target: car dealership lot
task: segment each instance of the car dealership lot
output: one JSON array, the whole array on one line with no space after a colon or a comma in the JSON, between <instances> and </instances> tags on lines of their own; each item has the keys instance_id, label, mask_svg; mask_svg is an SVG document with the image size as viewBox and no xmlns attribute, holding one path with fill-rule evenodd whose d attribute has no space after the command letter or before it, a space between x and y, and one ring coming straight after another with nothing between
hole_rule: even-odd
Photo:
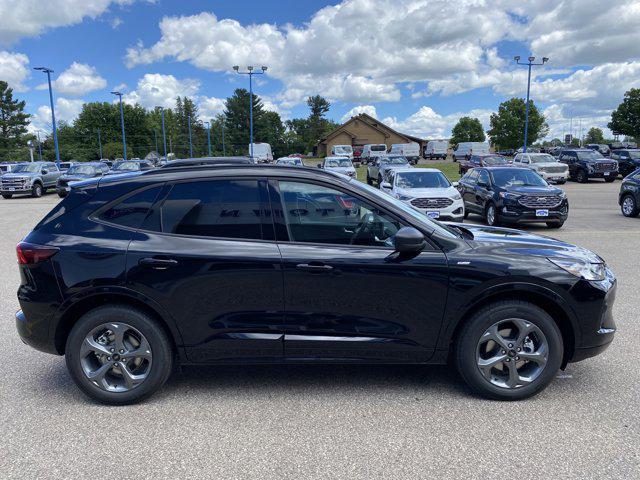
<instances>
[{"instance_id":1,"label":"car dealership lot","mask_svg":"<svg viewBox=\"0 0 640 480\"><path fill-rule=\"evenodd\" d=\"M527 228L590 248L605 258L618 276L619 286L615 311L619 329L615 342L603 355L569 366L549 388L533 399L517 403L492 402L472 396L451 367L262 366L185 368L183 374L175 374L161 391L145 403L130 407L106 407L89 402L68 378L63 358L42 354L22 345L14 329L13 314L18 307L15 293L19 280L13 247L59 198L54 195L0 201L0 359L4 368L0 385L1 477L63 477L96 475L124 478L153 478L160 475L237 478L390 478L435 476L484 479L487 475L568 478L634 478L640 468L640 376L637 357L640 250L640 219L624 219L617 204L618 183L591 182L585 185L565 184L571 206L569 218L561 231L532 226Z\"/></svg>"}]
</instances>

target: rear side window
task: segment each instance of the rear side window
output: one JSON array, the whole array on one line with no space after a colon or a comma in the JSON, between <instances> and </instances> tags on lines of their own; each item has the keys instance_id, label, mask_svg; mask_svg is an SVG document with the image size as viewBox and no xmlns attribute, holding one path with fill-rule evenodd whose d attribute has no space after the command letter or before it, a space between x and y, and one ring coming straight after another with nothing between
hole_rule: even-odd
<instances>
[{"instance_id":1,"label":"rear side window","mask_svg":"<svg viewBox=\"0 0 640 480\"><path fill-rule=\"evenodd\" d=\"M246 239L263 239L263 219L265 215L261 201L258 180L211 180L175 184L160 209L160 224L163 232L182 235Z\"/></svg>"},{"instance_id":2,"label":"rear side window","mask_svg":"<svg viewBox=\"0 0 640 480\"><path fill-rule=\"evenodd\" d=\"M110 207L99 215L99 219L103 221L125 227L138 228L147 215L158 195L161 187L157 186L142 190L128 196Z\"/></svg>"}]
</instances>

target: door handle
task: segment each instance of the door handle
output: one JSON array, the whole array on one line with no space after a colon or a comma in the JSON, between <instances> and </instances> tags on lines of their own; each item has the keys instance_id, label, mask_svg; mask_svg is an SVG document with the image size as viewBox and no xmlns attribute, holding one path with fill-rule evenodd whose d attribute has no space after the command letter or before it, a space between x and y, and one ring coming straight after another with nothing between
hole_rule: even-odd
<instances>
[{"instance_id":1,"label":"door handle","mask_svg":"<svg viewBox=\"0 0 640 480\"><path fill-rule=\"evenodd\" d=\"M304 263L296 265L297 269L314 273L319 273L328 272L334 269L332 266L323 264L311 264Z\"/></svg>"},{"instance_id":2,"label":"door handle","mask_svg":"<svg viewBox=\"0 0 640 480\"><path fill-rule=\"evenodd\" d=\"M166 259L149 257L147 258L143 258L139 260L139 265L143 266L147 266L156 269L166 269L178 265L178 261L173 259Z\"/></svg>"}]
</instances>

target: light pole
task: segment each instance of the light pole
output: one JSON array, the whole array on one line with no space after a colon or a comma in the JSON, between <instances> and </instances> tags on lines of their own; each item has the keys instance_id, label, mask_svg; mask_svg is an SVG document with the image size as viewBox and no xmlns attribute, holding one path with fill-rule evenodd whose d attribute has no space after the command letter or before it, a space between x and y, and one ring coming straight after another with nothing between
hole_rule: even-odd
<instances>
[{"instance_id":1,"label":"light pole","mask_svg":"<svg viewBox=\"0 0 640 480\"><path fill-rule=\"evenodd\" d=\"M153 134L154 132L155 146L155 150L157 154L158 152L158 145L157 136L157 132L154 127Z\"/></svg>"},{"instance_id":2,"label":"light pole","mask_svg":"<svg viewBox=\"0 0 640 480\"><path fill-rule=\"evenodd\" d=\"M248 66L247 71L243 72L239 72L239 66L235 65L237 66L233 66L233 70L235 70L237 74L245 74L249 76L250 96L249 98L250 108L250 158L253 159L253 105L252 82L252 75L259 75L264 74L267 70L268 66L262 66L260 71L254 71L254 66Z\"/></svg>"},{"instance_id":3,"label":"light pole","mask_svg":"<svg viewBox=\"0 0 640 480\"><path fill-rule=\"evenodd\" d=\"M166 141L165 122L164 107L158 107L161 108L161 117L162 129L163 141L164 153L165 161L167 158L167 150Z\"/></svg>"},{"instance_id":4,"label":"light pole","mask_svg":"<svg viewBox=\"0 0 640 480\"><path fill-rule=\"evenodd\" d=\"M45 67L36 67L33 69L46 73L47 75L49 92L51 109L52 121L52 127L54 140L54 144L56 157L56 163L59 167L60 162L59 145L58 147L57 131L55 117L54 105L52 93L52 88L51 84L50 75L53 71L52 69Z\"/></svg>"},{"instance_id":5,"label":"light pole","mask_svg":"<svg viewBox=\"0 0 640 480\"><path fill-rule=\"evenodd\" d=\"M100 129L97 129L98 139L99 144L99 148L100 160L102 160L103 156L102 151L101 138Z\"/></svg>"},{"instance_id":6,"label":"light pole","mask_svg":"<svg viewBox=\"0 0 640 480\"><path fill-rule=\"evenodd\" d=\"M38 146L39 154L39 160L42 161L42 147L39 134L39 131L37 131Z\"/></svg>"},{"instance_id":7,"label":"light pole","mask_svg":"<svg viewBox=\"0 0 640 480\"><path fill-rule=\"evenodd\" d=\"M225 122L223 118L222 125L222 140L223 156L226 156L225 136Z\"/></svg>"},{"instance_id":8,"label":"light pole","mask_svg":"<svg viewBox=\"0 0 640 480\"><path fill-rule=\"evenodd\" d=\"M531 72L532 66L544 65L549 59L548 57L543 57L541 63L535 63L535 56L529 56L526 62L520 62L521 56L515 56L514 59L518 65L524 65L528 66L528 71L527 92L526 101L525 120L524 139L523 152L526 153L527 149L528 128L529 118L529 102L530 90Z\"/></svg>"},{"instance_id":9,"label":"light pole","mask_svg":"<svg viewBox=\"0 0 640 480\"><path fill-rule=\"evenodd\" d=\"M191 122L191 118L189 114L188 119L188 126L189 142L189 146L190 158L193 158L192 141Z\"/></svg>"},{"instance_id":10,"label":"light pole","mask_svg":"<svg viewBox=\"0 0 640 480\"><path fill-rule=\"evenodd\" d=\"M117 91L112 91L111 93L119 97L120 108L121 124L122 129L123 149L123 160L127 161L126 144L126 139L124 122L124 118L122 98L122 93Z\"/></svg>"},{"instance_id":11,"label":"light pole","mask_svg":"<svg viewBox=\"0 0 640 480\"><path fill-rule=\"evenodd\" d=\"M210 131L210 122L206 121L207 122L203 122L207 127L207 133L208 151L208 156L211 157L211 150Z\"/></svg>"}]
</instances>

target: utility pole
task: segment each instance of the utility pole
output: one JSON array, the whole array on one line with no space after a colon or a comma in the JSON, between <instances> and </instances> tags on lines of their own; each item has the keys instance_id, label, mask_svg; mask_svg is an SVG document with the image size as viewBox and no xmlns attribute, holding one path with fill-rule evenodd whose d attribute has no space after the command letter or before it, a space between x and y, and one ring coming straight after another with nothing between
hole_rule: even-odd
<instances>
[{"instance_id":1,"label":"utility pole","mask_svg":"<svg viewBox=\"0 0 640 480\"><path fill-rule=\"evenodd\" d=\"M206 124L207 128L207 136L208 152L208 156L211 157L211 149L210 130L210 121L209 123L208 121L203 123Z\"/></svg>"},{"instance_id":2,"label":"utility pole","mask_svg":"<svg viewBox=\"0 0 640 480\"><path fill-rule=\"evenodd\" d=\"M222 126L222 142L223 152L223 156L226 156L225 137L225 123L223 119Z\"/></svg>"},{"instance_id":3,"label":"utility pole","mask_svg":"<svg viewBox=\"0 0 640 480\"><path fill-rule=\"evenodd\" d=\"M520 56L515 56L514 59L518 65L523 65L528 66L528 75L527 88L526 101L525 120L524 139L523 152L526 153L527 151L528 128L529 122L529 115L530 105L529 107L530 90L531 74L532 66L537 65L543 65L550 59L544 56L541 63L534 63L536 57L530 56L528 58L528 62L520 63Z\"/></svg>"},{"instance_id":4,"label":"utility pole","mask_svg":"<svg viewBox=\"0 0 640 480\"><path fill-rule=\"evenodd\" d=\"M189 114L188 119L188 123L189 143L189 148L190 158L193 158L192 140L191 123L191 117Z\"/></svg>"},{"instance_id":5,"label":"utility pole","mask_svg":"<svg viewBox=\"0 0 640 480\"><path fill-rule=\"evenodd\" d=\"M103 157L101 141L101 137L100 130L99 128L97 131L98 136L99 148L100 159L104 158Z\"/></svg>"},{"instance_id":6,"label":"utility pole","mask_svg":"<svg viewBox=\"0 0 640 480\"><path fill-rule=\"evenodd\" d=\"M52 121L52 127L54 140L54 144L56 157L56 163L59 168L60 158L58 142L55 115L54 105L52 93L52 88L51 84L50 75L53 71L52 69L45 67L37 67L33 69L46 73L48 82L51 109Z\"/></svg>"},{"instance_id":7,"label":"utility pole","mask_svg":"<svg viewBox=\"0 0 640 480\"><path fill-rule=\"evenodd\" d=\"M39 134L39 131L37 131L38 146L39 154L39 160L42 161L42 147Z\"/></svg>"},{"instance_id":8,"label":"utility pole","mask_svg":"<svg viewBox=\"0 0 640 480\"><path fill-rule=\"evenodd\" d=\"M165 125L165 121L164 108L160 106L161 110L161 113L162 131L164 150L164 155L166 161L167 158L167 149L166 140Z\"/></svg>"}]
</instances>

